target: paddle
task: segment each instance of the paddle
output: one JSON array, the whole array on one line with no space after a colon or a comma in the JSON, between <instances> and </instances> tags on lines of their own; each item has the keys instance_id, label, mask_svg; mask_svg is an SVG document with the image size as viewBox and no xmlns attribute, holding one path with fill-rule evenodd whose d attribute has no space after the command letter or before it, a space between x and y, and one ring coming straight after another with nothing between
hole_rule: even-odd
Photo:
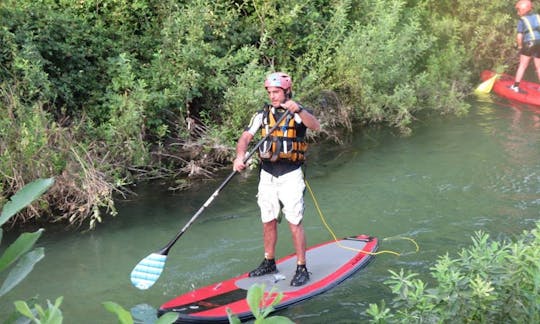
<instances>
[{"instance_id":1,"label":"paddle","mask_svg":"<svg viewBox=\"0 0 540 324\"><path fill-rule=\"evenodd\" d=\"M485 94L490 93L495 82L499 75L498 73L495 73L492 77L487 80L483 82L475 89L475 93Z\"/></svg>"},{"instance_id":2,"label":"paddle","mask_svg":"<svg viewBox=\"0 0 540 324\"><path fill-rule=\"evenodd\" d=\"M235 175L238 171L233 171L214 192L208 199L192 217L182 229L161 249L158 252L152 253L140 261L134 268L131 273L131 282L137 289L145 290L151 287L157 280L163 270L167 256L171 248L191 225L213 201L221 191ZM290 113L288 112L283 114L272 128L268 131L267 135L258 142L246 156L243 161L245 164L255 152L284 119Z\"/></svg>"}]
</instances>

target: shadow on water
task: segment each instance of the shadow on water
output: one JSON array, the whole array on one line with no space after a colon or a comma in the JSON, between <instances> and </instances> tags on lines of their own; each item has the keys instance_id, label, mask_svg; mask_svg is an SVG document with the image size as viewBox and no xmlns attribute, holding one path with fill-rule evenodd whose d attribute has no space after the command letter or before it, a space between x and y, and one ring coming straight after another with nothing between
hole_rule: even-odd
<instances>
[{"instance_id":1,"label":"shadow on water","mask_svg":"<svg viewBox=\"0 0 540 324\"><path fill-rule=\"evenodd\" d=\"M426 275L439 256L448 253L452 256L471 243L470 237L479 230L491 233L494 238L511 238L531 227L540 217L540 112L529 107L482 99L472 103L471 112L465 116L420 117L411 136L403 137L383 127L362 129L343 145L315 144L311 149L306 174L324 218L320 216L310 195L306 194L305 226L309 245L333 239L323 222L328 224L338 237L368 233L382 239L380 249L400 252L401 256L386 254L378 255L369 266L334 289L280 312L299 323L361 321L366 319L365 310L368 305L392 297L384 283L391 269L397 271L401 268ZM89 323L111 323L117 320L100 305L104 301L113 301L130 310L139 323L152 323L159 305L181 293L244 273L257 265L262 257L261 227L256 202L257 172L253 171L235 177L171 250L165 269L157 283L148 291L140 291L131 286L129 275L133 267L143 258L166 244L186 223L231 171L226 170L188 192L171 193L158 183L138 185L136 197L118 203L119 216L109 219L95 231L81 234L47 230L38 244L45 247L46 256L23 283L0 301L0 319L12 308L12 301L38 295L41 301L64 296L63 310L66 322ZM278 257L292 253L292 242L287 226L282 223L279 228ZM410 241L389 238L412 237L420 246L418 253Z\"/></svg>"}]
</instances>

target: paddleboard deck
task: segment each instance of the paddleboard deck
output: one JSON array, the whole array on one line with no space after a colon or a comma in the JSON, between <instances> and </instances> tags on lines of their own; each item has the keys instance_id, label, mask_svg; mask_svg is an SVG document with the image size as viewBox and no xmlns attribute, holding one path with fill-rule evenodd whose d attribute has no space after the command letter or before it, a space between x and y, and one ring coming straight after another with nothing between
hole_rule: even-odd
<instances>
[{"instance_id":1,"label":"paddleboard deck","mask_svg":"<svg viewBox=\"0 0 540 324\"><path fill-rule=\"evenodd\" d=\"M519 92L515 92L509 88L514 84L514 76L506 74L500 74L500 75L493 85L493 91L501 97L518 102L539 107L540 107L540 84L523 80L520 83ZM495 75L495 72L487 70L481 72L481 79L485 81Z\"/></svg>"},{"instance_id":2,"label":"paddleboard deck","mask_svg":"<svg viewBox=\"0 0 540 324\"><path fill-rule=\"evenodd\" d=\"M377 238L365 235L358 235L324 243L308 248L306 252L307 267L310 274L310 280L304 285L299 287L289 286L296 269L296 255L292 254L276 261L278 273L257 277L249 277L248 273L189 292L172 299L161 306L158 311L158 316L168 312L175 312L180 315L176 323L228 323L227 307L243 321L254 318L246 299L248 289L254 284L265 284L265 294L269 293L274 286L275 291L283 293L283 299L273 308L277 311L322 293L334 287L368 264L378 246Z\"/></svg>"}]
</instances>

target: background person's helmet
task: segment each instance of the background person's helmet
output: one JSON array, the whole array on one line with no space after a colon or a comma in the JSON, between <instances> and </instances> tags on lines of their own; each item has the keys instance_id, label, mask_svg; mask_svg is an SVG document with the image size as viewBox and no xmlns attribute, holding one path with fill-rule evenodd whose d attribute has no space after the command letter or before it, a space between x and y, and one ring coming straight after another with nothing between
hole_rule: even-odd
<instances>
[{"instance_id":1,"label":"background person's helmet","mask_svg":"<svg viewBox=\"0 0 540 324\"><path fill-rule=\"evenodd\" d=\"M286 95L291 96L292 94L292 82L291 78L288 74L281 72L276 72L271 74L265 79L264 86L265 88L272 87L278 87L284 89Z\"/></svg>"},{"instance_id":2,"label":"background person's helmet","mask_svg":"<svg viewBox=\"0 0 540 324\"><path fill-rule=\"evenodd\" d=\"M515 7L516 9L520 9L523 12L527 12L531 10L532 8L532 4L530 0L520 0L516 3Z\"/></svg>"}]
</instances>

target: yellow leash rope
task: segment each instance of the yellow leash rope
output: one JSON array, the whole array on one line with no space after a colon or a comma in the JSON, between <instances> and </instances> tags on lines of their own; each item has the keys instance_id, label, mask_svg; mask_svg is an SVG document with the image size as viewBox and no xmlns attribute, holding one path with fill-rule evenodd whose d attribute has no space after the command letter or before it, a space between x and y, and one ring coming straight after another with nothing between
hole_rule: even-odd
<instances>
[{"instance_id":1,"label":"yellow leash rope","mask_svg":"<svg viewBox=\"0 0 540 324\"><path fill-rule=\"evenodd\" d=\"M388 250L384 250L376 252L370 252L352 248L342 245L331 228L328 224L320 208L317 200L307 180L305 180L306 186L313 200L315 207L317 210L323 223L338 245L340 247L346 249L364 253L370 255L376 255L386 253L392 254L400 256L401 254L397 252ZM416 252L420 251L417 243L413 239L406 237L389 237L382 240L401 239L405 239L413 242L416 247Z\"/></svg>"}]
</instances>

